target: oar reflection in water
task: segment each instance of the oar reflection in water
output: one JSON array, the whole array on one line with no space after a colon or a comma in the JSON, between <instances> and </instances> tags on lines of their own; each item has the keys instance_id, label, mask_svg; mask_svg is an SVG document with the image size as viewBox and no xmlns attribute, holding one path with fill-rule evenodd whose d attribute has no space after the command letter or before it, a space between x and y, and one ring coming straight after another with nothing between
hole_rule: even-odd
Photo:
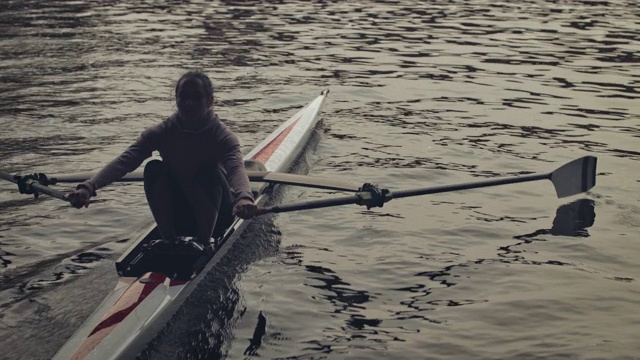
<instances>
[{"instance_id":1,"label":"oar reflection in water","mask_svg":"<svg viewBox=\"0 0 640 360\"><path fill-rule=\"evenodd\" d=\"M446 289L456 286L461 281L466 281L458 275L458 271L466 271L465 279L474 276L469 273L469 269L477 269L482 266L490 266L494 264L522 264L541 265L545 264L556 265L570 265L556 260L537 261L526 258L526 251L522 246L538 241L545 241L539 237L547 235L556 236L567 236L584 238L589 236L587 229L594 224L595 215L594 202L588 199L581 199L559 207L550 229L541 229L528 234L514 236L518 241L513 244L499 247L497 257L483 258L457 263L438 269L431 269L413 274L417 278L427 278L428 280L418 280L415 285L396 289L393 290L406 292L408 298L401 303L408 309L397 311L394 315L395 319L401 320L412 319L421 319L430 323L441 323L447 320L438 318L438 314L431 311L440 306L460 306L478 303L487 302L487 299L453 299L447 300L448 293ZM425 267L429 268L429 263L425 263ZM440 297L434 301L434 295Z\"/></svg>"},{"instance_id":2,"label":"oar reflection in water","mask_svg":"<svg viewBox=\"0 0 640 360\"><path fill-rule=\"evenodd\" d=\"M595 220L595 204L593 200L587 199L580 199L573 202L558 207L551 229L541 229L529 234L515 236L514 238L524 240L532 238L541 235L567 236L580 237L589 237L588 228L594 224Z\"/></svg>"},{"instance_id":3,"label":"oar reflection in water","mask_svg":"<svg viewBox=\"0 0 640 360\"><path fill-rule=\"evenodd\" d=\"M244 351L244 355L249 355L251 356L259 354L257 352L260 347L262 343L262 339L266 332L266 319L261 310L258 316L258 321L254 330L254 332L249 345Z\"/></svg>"},{"instance_id":4,"label":"oar reflection in water","mask_svg":"<svg viewBox=\"0 0 640 360\"><path fill-rule=\"evenodd\" d=\"M595 216L594 201L587 199L581 199L561 206L557 209L555 218L550 229L540 229L528 234L513 236L521 242L514 244L500 247L499 256L511 263L545 264L560 265L571 265L562 261L554 260L548 260L541 262L528 259L523 255L526 251L521 248L522 245L532 243L535 241L546 241L541 236L549 235L553 236L590 237L587 228L593 225L595 220Z\"/></svg>"}]
</instances>

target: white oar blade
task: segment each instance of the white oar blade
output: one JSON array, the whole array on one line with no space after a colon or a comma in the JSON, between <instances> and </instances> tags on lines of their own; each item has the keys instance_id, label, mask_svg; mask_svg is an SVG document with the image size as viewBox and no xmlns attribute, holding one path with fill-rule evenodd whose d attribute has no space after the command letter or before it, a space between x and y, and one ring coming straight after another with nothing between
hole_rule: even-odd
<instances>
[{"instance_id":1,"label":"white oar blade","mask_svg":"<svg viewBox=\"0 0 640 360\"><path fill-rule=\"evenodd\" d=\"M551 173L551 178L559 198L566 197L585 192L592 188L596 185L596 170L597 158L593 156L587 156L577 159L564 165Z\"/></svg>"}]
</instances>

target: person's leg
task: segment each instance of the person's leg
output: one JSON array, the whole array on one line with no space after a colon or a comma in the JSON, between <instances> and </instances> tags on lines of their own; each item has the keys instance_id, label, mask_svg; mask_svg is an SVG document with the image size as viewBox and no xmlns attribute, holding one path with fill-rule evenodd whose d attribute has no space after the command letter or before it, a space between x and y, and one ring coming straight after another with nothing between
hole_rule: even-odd
<instances>
[{"instance_id":1,"label":"person's leg","mask_svg":"<svg viewBox=\"0 0 640 360\"><path fill-rule=\"evenodd\" d=\"M193 211L196 222L196 238L200 243L208 245L219 220L221 225L228 227L231 210L230 204L231 200L231 193L225 177L221 170L217 165L209 165L201 167L197 174L189 189L183 189L187 195L189 202L192 206Z\"/></svg>"},{"instance_id":2,"label":"person's leg","mask_svg":"<svg viewBox=\"0 0 640 360\"><path fill-rule=\"evenodd\" d=\"M144 188L148 203L159 230L163 239L173 241L176 237L176 231L174 225L174 212L172 200L173 199L171 182L167 168L161 160L152 160L145 165L144 174Z\"/></svg>"},{"instance_id":3,"label":"person's leg","mask_svg":"<svg viewBox=\"0 0 640 360\"><path fill-rule=\"evenodd\" d=\"M216 183L219 184L221 194L220 199L219 212L216 224L213 233L213 237L217 238L224 234L224 231L233 223L234 219L233 211L234 201L230 187L227 181L226 176L223 170L218 168L218 170L215 174L218 179Z\"/></svg>"}]
</instances>

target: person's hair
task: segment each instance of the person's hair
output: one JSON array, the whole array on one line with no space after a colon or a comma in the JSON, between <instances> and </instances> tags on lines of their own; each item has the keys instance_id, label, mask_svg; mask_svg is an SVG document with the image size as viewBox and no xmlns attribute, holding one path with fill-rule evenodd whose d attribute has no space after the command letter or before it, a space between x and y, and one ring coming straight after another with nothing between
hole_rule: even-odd
<instances>
[{"instance_id":1,"label":"person's hair","mask_svg":"<svg viewBox=\"0 0 640 360\"><path fill-rule=\"evenodd\" d=\"M181 76L176 84L175 91L175 96L177 100L178 88L183 80L194 79L200 79L204 87L206 97L210 107L213 105L213 100L214 88L212 82L208 76L204 72L200 70L196 70L194 71L189 71Z\"/></svg>"}]
</instances>

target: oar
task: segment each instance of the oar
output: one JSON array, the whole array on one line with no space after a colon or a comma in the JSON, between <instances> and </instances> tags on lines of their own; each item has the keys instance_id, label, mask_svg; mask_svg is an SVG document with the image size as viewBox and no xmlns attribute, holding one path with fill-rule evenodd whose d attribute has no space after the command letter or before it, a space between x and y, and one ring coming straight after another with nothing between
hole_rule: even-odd
<instances>
[{"instance_id":1,"label":"oar","mask_svg":"<svg viewBox=\"0 0 640 360\"><path fill-rule=\"evenodd\" d=\"M370 207L380 207L391 199L479 188L543 180L550 180L553 184L559 198L565 197L584 192L595 186L597 157L587 156L566 164L552 172L466 183L405 190L393 192L386 189L381 189L371 186L364 186L362 190L351 196L297 203L285 205L277 205L259 209L258 215L269 213L277 213L337 206L349 204L356 204Z\"/></svg>"},{"instance_id":2,"label":"oar","mask_svg":"<svg viewBox=\"0 0 640 360\"><path fill-rule=\"evenodd\" d=\"M41 193L48 195L52 197L60 199L68 202L69 200L66 195L61 192L52 189L44 185L40 184L39 180L37 175L28 175L26 176L12 175L2 171L0 171L0 178L11 182L18 185L20 193L32 194L36 197Z\"/></svg>"},{"instance_id":3,"label":"oar","mask_svg":"<svg viewBox=\"0 0 640 360\"><path fill-rule=\"evenodd\" d=\"M89 179L96 174L88 172L83 172L81 173L77 173L65 175L56 175L46 176L45 182L49 185L55 185L61 183L80 183ZM115 181L118 182L132 182L143 181L143 176L142 172L132 172Z\"/></svg>"},{"instance_id":4,"label":"oar","mask_svg":"<svg viewBox=\"0 0 640 360\"><path fill-rule=\"evenodd\" d=\"M261 182L266 182L273 183L322 189L327 190L350 191L357 191L360 189L361 185L342 180L321 178L305 175L292 174L264 171L246 171L250 181Z\"/></svg>"},{"instance_id":5,"label":"oar","mask_svg":"<svg viewBox=\"0 0 640 360\"><path fill-rule=\"evenodd\" d=\"M259 182L266 182L323 189L327 190L350 191L358 191L361 185L341 180L317 178L312 176L264 171L246 171L250 181ZM86 172L59 176L53 175L45 179L46 183L52 185L60 183L79 183L91 178L94 174ZM135 182L144 180L143 172L132 172L117 180L117 182Z\"/></svg>"}]
</instances>

